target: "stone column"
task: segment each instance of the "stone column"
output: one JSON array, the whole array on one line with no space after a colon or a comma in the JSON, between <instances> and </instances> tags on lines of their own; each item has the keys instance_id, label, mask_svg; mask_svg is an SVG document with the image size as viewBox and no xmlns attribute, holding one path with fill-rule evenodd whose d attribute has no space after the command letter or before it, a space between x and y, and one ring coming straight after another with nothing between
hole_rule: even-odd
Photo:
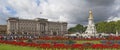
<instances>
[{"instance_id":1,"label":"stone column","mask_svg":"<svg viewBox=\"0 0 120 50\"><path fill-rule=\"evenodd\" d=\"M40 26L38 21L36 24L36 31L39 35L40 31Z\"/></svg>"},{"instance_id":2,"label":"stone column","mask_svg":"<svg viewBox=\"0 0 120 50\"><path fill-rule=\"evenodd\" d=\"M48 23L45 23L45 29L44 29L46 34L48 34L49 36L48 27Z\"/></svg>"},{"instance_id":3,"label":"stone column","mask_svg":"<svg viewBox=\"0 0 120 50\"><path fill-rule=\"evenodd\" d=\"M60 23L61 28L60 32L61 31L60 35L63 35L63 25L64 24Z\"/></svg>"}]
</instances>

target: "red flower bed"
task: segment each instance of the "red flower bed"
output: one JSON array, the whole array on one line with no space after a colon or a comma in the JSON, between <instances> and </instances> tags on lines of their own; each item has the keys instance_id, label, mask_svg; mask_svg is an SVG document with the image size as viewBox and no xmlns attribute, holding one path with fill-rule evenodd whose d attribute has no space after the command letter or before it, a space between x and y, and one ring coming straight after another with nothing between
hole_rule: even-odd
<instances>
[{"instance_id":1,"label":"red flower bed","mask_svg":"<svg viewBox=\"0 0 120 50\"><path fill-rule=\"evenodd\" d=\"M53 47L56 48L66 48L66 45L64 44L54 44Z\"/></svg>"},{"instance_id":2,"label":"red flower bed","mask_svg":"<svg viewBox=\"0 0 120 50\"><path fill-rule=\"evenodd\" d=\"M110 47L113 48L120 48L120 45L118 44L114 44Z\"/></svg>"},{"instance_id":3,"label":"red flower bed","mask_svg":"<svg viewBox=\"0 0 120 50\"><path fill-rule=\"evenodd\" d=\"M42 48L51 48L51 44L47 43L45 44L40 44L38 45Z\"/></svg>"},{"instance_id":4,"label":"red flower bed","mask_svg":"<svg viewBox=\"0 0 120 50\"><path fill-rule=\"evenodd\" d=\"M92 45L92 48L103 48L104 45L102 44L96 44Z\"/></svg>"},{"instance_id":5,"label":"red flower bed","mask_svg":"<svg viewBox=\"0 0 120 50\"><path fill-rule=\"evenodd\" d=\"M32 43L26 43L27 46L34 47L38 47L39 45L40 44Z\"/></svg>"},{"instance_id":6,"label":"red flower bed","mask_svg":"<svg viewBox=\"0 0 120 50\"><path fill-rule=\"evenodd\" d=\"M70 47L75 48L83 48L83 45L81 44L74 44Z\"/></svg>"},{"instance_id":7,"label":"red flower bed","mask_svg":"<svg viewBox=\"0 0 120 50\"><path fill-rule=\"evenodd\" d=\"M111 48L120 48L120 44L112 43L108 41L106 44L94 44L87 42L88 43L78 44L73 44L69 46L66 44L57 44L57 43L53 45L54 44L45 43L41 44L33 43L28 43L21 41L23 42L10 41L4 41L0 40L0 43L5 44L9 44L21 46L27 46L34 47L47 48L79 48L77 49L86 48L93 48L98 49ZM112 44L112 45L111 46L111 44Z\"/></svg>"}]
</instances>

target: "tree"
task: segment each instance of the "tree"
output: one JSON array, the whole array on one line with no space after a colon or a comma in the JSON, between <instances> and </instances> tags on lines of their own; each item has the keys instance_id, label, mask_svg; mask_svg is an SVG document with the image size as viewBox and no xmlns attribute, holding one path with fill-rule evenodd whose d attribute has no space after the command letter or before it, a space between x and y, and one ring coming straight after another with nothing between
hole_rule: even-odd
<instances>
[{"instance_id":1,"label":"tree","mask_svg":"<svg viewBox=\"0 0 120 50\"><path fill-rule=\"evenodd\" d=\"M107 23L108 22L101 22L94 24L96 25L96 29L98 33L105 32L106 32L107 28L106 29Z\"/></svg>"},{"instance_id":2,"label":"tree","mask_svg":"<svg viewBox=\"0 0 120 50\"><path fill-rule=\"evenodd\" d=\"M115 33L116 29L116 22L114 21L110 21L112 22L102 22L96 23L96 28L98 33L103 33L101 32L110 33Z\"/></svg>"},{"instance_id":3,"label":"tree","mask_svg":"<svg viewBox=\"0 0 120 50\"><path fill-rule=\"evenodd\" d=\"M85 27L82 26L84 25L78 24L74 27L72 27L67 30L70 32L77 32L81 33L84 32L85 28Z\"/></svg>"},{"instance_id":4,"label":"tree","mask_svg":"<svg viewBox=\"0 0 120 50\"><path fill-rule=\"evenodd\" d=\"M112 21L110 22L108 22L107 25L107 32L110 33L115 33L116 31L116 27L115 29L116 25L115 23L117 22Z\"/></svg>"},{"instance_id":5,"label":"tree","mask_svg":"<svg viewBox=\"0 0 120 50\"><path fill-rule=\"evenodd\" d=\"M72 28L70 28L69 27L68 32L76 32L76 30L73 26Z\"/></svg>"},{"instance_id":6,"label":"tree","mask_svg":"<svg viewBox=\"0 0 120 50\"><path fill-rule=\"evenodd\" d=\"M119 31L120 33L120 20L116 22L115 25L115 29Z\"/></svg>"},{"instance_id":7,"label":"tree","mask_svg":"<svg viewBox=\"0 0 120 50\"><path fill-rule=\"evenodd\" d=\"M82 33L84 29L83 25L77 24L75 27L76 31L80 33Z\"/></svg>"}]
</instances>

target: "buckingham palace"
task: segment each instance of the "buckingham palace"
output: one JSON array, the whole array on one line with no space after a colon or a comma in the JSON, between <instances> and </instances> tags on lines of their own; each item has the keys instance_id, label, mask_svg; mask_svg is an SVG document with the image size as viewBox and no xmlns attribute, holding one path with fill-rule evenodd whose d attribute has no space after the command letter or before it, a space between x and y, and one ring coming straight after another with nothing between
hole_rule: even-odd
<instances>
[{"instance_id":1,"label":"buckingham palace","mask_svg":"<svg viewBox=\"0 0 120 50\"><path fill-rule=\"evenodd\" d=\"M62 34L67 33L67 22L58 22L48 21L48 19L39 18L31 19L22 19L13 17L9 17L9 19L7 21L7 33L10 34L11 33L18 34L16 33L21 34L43 34L56 35L64 35Z\"/></svg>"}]
</instances>

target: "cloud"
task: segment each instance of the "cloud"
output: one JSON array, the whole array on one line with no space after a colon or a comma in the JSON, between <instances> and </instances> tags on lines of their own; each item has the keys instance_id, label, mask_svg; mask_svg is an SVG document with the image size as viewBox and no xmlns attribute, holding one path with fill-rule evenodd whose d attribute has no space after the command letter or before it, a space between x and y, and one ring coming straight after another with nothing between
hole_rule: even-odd
<instances>
[{"instance_id":1,"label":"cloud","mask_svg":"<svg viewBox=\"0 0 120 50\"><path fill-rule=\"evenodd\" d=\"M119 7L120 3L119 5L120 1L118 0L68 0L70 1L66 0L0 0L0 10L1 10L0 14L2 14L2 16L0 16L0 18L5 18L5 19L9 16L16 16L22 18L30 18L28 19L39 18L37 17L42 18L46 18L50 20L51 21L65 21L69 23L68 27L71 27L77 24L81 24L86 25L88 21L89 12L88 14L88 12L91 8L93 11L93 15L95 19L94 20L95 22L106 21L110 19L108 18L114 17L118 17L119 19L120 14L119 16L120 12L120 5ZM2 23L1 21L0 23Z\"/></svg>"},{"instance_id":2,"label":"cloud","mask_svg":"<svg viewBox=\"0 0 120 50\"><path fill-rule=\"evenodd\" d=\"M9 13L13 15L17 13L14 9L10 7L6 7L7 11L9 11Z\"/></svg>"},{"instance_id":3,"label":"cloud","mask_svg":"<svg viewBox=\"0 0 120 50\"><path fill-rule=\"evenodd\" d=\"M38 7L40 4L40 0L35 0Z\"/></svg>"},{"instance_id":4,"label":"cloud","mask_svg":"<svg viewBox=\"0 0 120 50\"><path fill-rule=\"evenodd\" d=\"M116 21L120 20L120 18L118 17L111 17L106 21L110 22L111 21Z\"/></svg>"}]
</instances>

